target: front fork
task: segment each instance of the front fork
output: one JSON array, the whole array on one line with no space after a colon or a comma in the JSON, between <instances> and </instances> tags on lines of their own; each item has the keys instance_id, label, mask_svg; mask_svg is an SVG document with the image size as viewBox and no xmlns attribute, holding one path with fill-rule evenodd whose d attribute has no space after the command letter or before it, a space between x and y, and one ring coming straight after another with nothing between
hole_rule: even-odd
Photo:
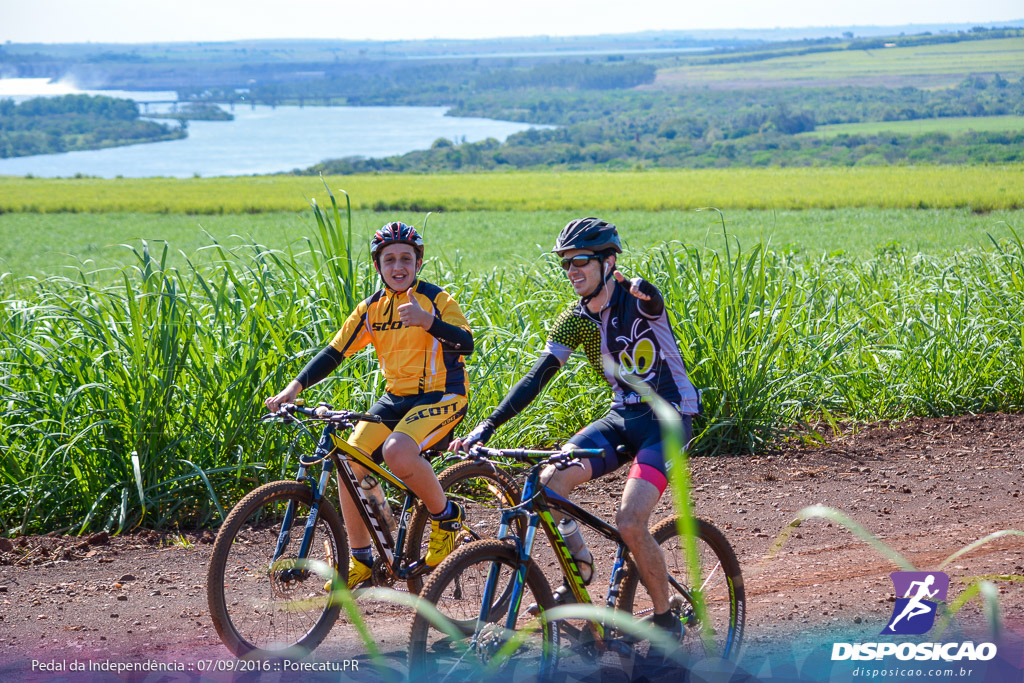
<instances>
[{"instance_id":1,"label":"front fork","mask_svg":"<svg viewBox=\"0 0 1024 683\"><path fill-rule=\"evenodd\" d=\"M308 474L308 467L301 458L296 480L310 484L312 499L297 557L299 559L308 558L318 516L320 502L328 484L333 466L333 462L325 457L330 451L330 435L334 427L330 425L324 430L316 451L316 458L322 458L322 470L319 482L314 486L313 481ZM295 516L297 502L292 498L287 505L272 560L272 564L282 557L291 541L291 528ZM291 568L283 571L282 576L286 579L291 578L302 579L309 575L309 570L305 568Z\"/></svg>"},{"instance_id":2,"label":"front fork","mask_svg":"<svg viewBox=\"0 0 1024 683\"><path fill-rule=\"evenodd\" d=\"M514 630L517 619L526 580L526 575L532 555L532 549L541 517L537 514L530 514L528 518L528 525L523 543L518 553L519 558L508 613L506 619L506 629ZM496 586L499 570L499 566L493 565L486 585L488 590L492 589L492 584ZM489 605L490 600L488 596L484 602ZM499 529L499 538L502 534L501 528ZM489 595L485 591L485 596Z\"/></svg>"},{"instance_id":3,"label":"front fork","mask_svg":"<svg viewBox=\"0 0 1024 683\"><path fill-rule=\"evenodd\" d=\"M625 547L620 543L617 548L615 560L609 581L609 585L606 597L606 603L607 607L614 609L620 590L620 586L624 569L624 559Z\"/></svg>"},{"instance_id":4,"label":"front fork","mask_svg":"<svg viewBox=\"0 0 1024 683\"><path fill-rule=\"evenodd\" d=\"M497 536L498 540L511 540L515 542L518 561L512 587L512 591L505 625L508 630L514 630L524 590L526 575L531 557L532 549L541 517L535 513L528 514L517 511L507 511L503 513ZM496 591L500 573L500 563L495 562L490 569L485 585L477 626L477 630L488 621ZM521 543L517 536L510 536L508 532L512 521L521 516L528 516L527 528L524 540Z\"/></svg>"}]
</instances>

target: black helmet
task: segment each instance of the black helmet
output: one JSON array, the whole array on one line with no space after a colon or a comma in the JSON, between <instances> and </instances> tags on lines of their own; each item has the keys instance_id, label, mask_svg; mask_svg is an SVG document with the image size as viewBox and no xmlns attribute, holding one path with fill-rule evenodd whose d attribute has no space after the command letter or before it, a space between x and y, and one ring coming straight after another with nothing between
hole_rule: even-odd
<instances>
[{"instance_id":1,"label":"black helmet","mask_svg":"<svg viewBox=\"0 0 1024 683\"><path fill-rule=\"evenodd\" d=\"M616 226L594 217L588 217L571 221L563 229L559 235L552 251L556 253L577 249L588 249L596 254L609 250L620 253L622 249Z\"/></svg>"},{"instance_id":2,"label":"black helmet","mask_svg":"<svg viewBox=\"0 0 1024 683\"><path fill-rule=\"evenodd\" d=\"M384 247L394 244L408 244L413 247L418 259L422 259L424 251L424 241L414 227L398 221L386 224L374 234L370 244L370 255L373 260L377 261L381 251Z\"/></svg>"}]
</instances>

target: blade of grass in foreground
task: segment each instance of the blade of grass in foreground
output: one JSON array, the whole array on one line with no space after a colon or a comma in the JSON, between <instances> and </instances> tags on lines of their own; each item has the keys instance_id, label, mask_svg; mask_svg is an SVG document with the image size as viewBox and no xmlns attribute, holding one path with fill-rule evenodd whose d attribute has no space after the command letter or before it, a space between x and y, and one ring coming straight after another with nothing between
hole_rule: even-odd
<instances>
[{"instance_id":1,"label":"blade of grass in foreground","mask_svg":"<svg viewBox=\"0 0 1024 683\"><path fill-rule=\"evenodd\" d=\"M613 372L649 403L657 416L662 436L662 445L673 496L673 503L678 515L677 524L683 547L690 578L704 576L696 543L697 527L693 512L690 472L681 416L669 403L655 393L648 385L620 372L618 366L606 359L606 371ZM695 584L689 587L694 598L694 608L699 624L709 624L706 603L701 587ZM698 628L706 652L717 654L717 645L714 641L714 635L709 628Z\"/></svg>"}]
</instances>

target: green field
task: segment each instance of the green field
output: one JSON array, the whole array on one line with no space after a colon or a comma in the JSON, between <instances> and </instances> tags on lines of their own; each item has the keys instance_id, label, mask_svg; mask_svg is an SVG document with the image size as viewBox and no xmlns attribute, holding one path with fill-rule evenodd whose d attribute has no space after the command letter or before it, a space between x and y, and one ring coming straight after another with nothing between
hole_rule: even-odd
<instances>
[{"instance_id":1,"label":"green field","mask_svg":"<svg viewBox=\"0 0 1024 683\"><path fill-rule=\"evenodd\" d=\"M327 217L342 230L318 223L311 209L300 210L307 195L331 203L318 179L293 177L130 181L4 179L2 203L51 202L32 211L0 213L0 535L63 530L216 525L225 509L259 483L292 475L285 433L256 422L262 399L285 384L332 335L357 301L380 286L366 259L366 238L385 221L399 218L423 226L423 208L374 211L372 205L417 195L444 206L497 204L506 210L447 210L431 215L425 228L428 262L423 275L455 294L473 327L476 351L468 364L473 391L467 426L487 413L532 364L553 318L573 300L563 272L543 259L559 229L570 219L593 212L620 225L627 249L619 264L624 273L647 276L663 290L690 374L705 393L705 414L695 424L701 454L762 452L818 423L1024 408L1024 343L1019 319L1024 303L1024 246L1016 235L1024 208L983 210L993 196L1021 198L1021 167L643 173L374 176L332 179L331 186L355 189L350 241L345 211ZM573 360L531 407L499 432L495 445L556 445L605 410L607 388L582 360ZM364 352L310 393L309 399L365 409L381 391L373 356ZM916 206L944 193L959 193L963 208L885 208L855 199L888 194ZM689 200L721 194L725 225L716 211L694 211ZM740 208L780 194L783 187L795 194L772 210ZM816 202L841 208L806 208Z\"/></svg>"},{"instance_id":2,"label":"green field","mask_svg":"<svg viewBox=\"0 0 1024 683\"><path fill-rule=\"evenodd\" d=\"M332 335L356 302L379 286L363 255L364 234L350 254L340 233L320 229L308 215L304 228L312 249L288 253L245 244L192 256L195 267L176 268L160 245L136 246L128 267L114 277L95 276L88 267L42 279L0 278L0 535L67 529L125 530L139 523L160 528L215 524L226 507L260 483L291 474L285 431L263 428L255 419L264 397L282 387ZM1019 318L1024 301L1024 247L1006 226L990 225L1000 243L951 253L923 254L893 245L861 256L776 248L748 237L725 241L710 217L693 226L708 249L685 248L677 243L637 249L635 225L645 214L622 214L618 219L630 248L620 264L625 272L644 274L663 290L691 377L704 391L705 414L697 423L699 454L760 452L797 433L806 436L807 421L870 420L1024 408L1024 346ZM463 259L433 259L424 275L455 293L473 326L476 350L469 365L473 393L467 425L486 414L533 362L554 316L573 301L561 269L537 261L536 254L546 250L564 216L538 215L531 233L544 241L538 248L503 228L503 267L487 269ZM559 443L605 410L607 389L583 361L572 361L535 404L499 432L495 445L549 445ZM366 408L381 389L370 354L361 354L308 395L340 406ZM469 245L493 240L485 214L465 214L466 222L447 230ZM956 234L947 212L925 211L918 214L939 238ZM877 212L866 220L883 222L864 233L895 238L890 213ZM833 239L842 244L855 221L832 227ZM429 245L445 223L427 226ZM526 250L531 258L507 258Z\"/></svg>"},{"instance_id":3,"label":"green field","mask_svg":"<svg viewBox=\"0 0 1024 683\"><path fill-rule=\"evenodd\" d=\"M1017 132L1024 131L1024 116L991 116L989 117L956 117L840 124L818 126L814 131L797 134L803 137L819 137L828 138L840 135L874 135L884 133L911 135L921 135L929 133L945 133L951 135L968 132Z\"/></svg>"},{"instance_id":4,"label":"green field","mask_svg":"<svg viewBox=\"0 0 1024 683\"><path fill-rule=\"evenodd\" d=\"M358 175L327 178L330 189L343 188L351 195L354 209L429 211L502 210L557 210L593 212L632 210L685 210L713 206L721 209L900 208L969 208L980 211L1024 208L1024 165L992 166L911 166L799 168L563 172L443 173L424 175ZM273 176L173 179L39 179L0 176L0 213L121 212L176 214L243 214L306 210L310 197L326 200L324 185L314 176Z\"/></svg>"},{"instance_id":5,"label":"green field","mask_svg":"<svg viewBox=\"0 0 1024 683\"><path fill-rule=\"evenodd\" d=\"M597 214L626 228L627 242L639 249L671 240L699 245L709 231L720 231L716 212L695 210L710 206L723 210L728 230L747 245L768 238L773 246L815 255L844 251L861 257L894 240L909 249L935 254L986 245L988 233L1005 234L1005 225L1019 227L1024 199L1024 166L809 168L636 172L371 175L328 178L329 187L349 190L355 208L353 230L362 241L387 220L400 219L421 226L429 209L433 211L427 230L434 253L450 260L460 257L474 270L503 266L511 255L529 261L548 248L553 231L575 216ZM5 270L20 276L59 272L63 266L84 264L87 270L117 266L134 257L122 244L141 240L164 241L172 246L171 263L184 264L180 251L191 255L214 239L228 246L252 241L274 249L308 250L310 197L325 206L331 201L320 178L272 176L201 179L52 179L0 178L0 262Z\"/></svg>"},{"instance_id":6,"label":"green field","mask_svg":"<svg viewBox=\"0 0 1024 683\"><path fill-rule=\"evenodd\" d=\"M20 277L62 273L84 264L86 270L116 268L135 261L134 253L123 245L138 246L141 240L171 245L171 264L186 265L182 252L199 261L214 256L209 250L198 251L213 240L230 247L252 242L277 250L308 251L307 239L315 236L310 211L199 216L176 214L110 213L0 214L0 269ZM896 243L911 251L939 255L962 249L984 248L990 244L989 235L1001 238L1009 235L1008 227L1024 229L1024 210L977 213L964 209L926 210L857 208L829 210L726 210L723 215L728 230L743 247L765 240L775 249L795 252L811 257L841 252L857 257L869 257L886 244ZM518 262L532 262L548 250L559 227L588 211L466 211L434 213L427 220L428 260L461 261L464 268L478 273ZM627 247L638 252L664 242L676 241L695 245L720 243L721 225L715 211L606 211L593 212L622 227ZM353 214L353 233L361 250L379 226L396 218L422 227L425 213L404 211L386 212L358 211Z\"/></svg>"},{"instance_id":7,"label":"green field","mask_svg":"<svg viewBox=\"0 0 1024 683\"><path fill-rule=\"evenodd\" d=\"M771 58L759 61L718 64L699 62L659 71L654 87L671 88L694 86L721 87L730 84L747 84L751 87L790 86L817 86L841 84L927 87L947 87L955 85L970 75L998 73L1006 79L1024 78L1024 38L1005 38L907 47L896 47L867 50L847 50Z\"/></svg>"}]
</instances>

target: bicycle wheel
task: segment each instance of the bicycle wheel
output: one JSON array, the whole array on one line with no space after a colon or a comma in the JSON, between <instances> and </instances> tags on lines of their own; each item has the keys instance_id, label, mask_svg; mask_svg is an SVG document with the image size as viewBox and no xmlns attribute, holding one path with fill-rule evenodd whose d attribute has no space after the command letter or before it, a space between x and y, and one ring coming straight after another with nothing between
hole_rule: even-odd
<instances>
[{"instance_id":1,"label":"bicycle wheel","mask_svg":"<svg viewBox=\"0 0 1024 683\"><path fill-rule=\"evenodd\" d=\"M449 499L460 504L464 510L463 532L458 539L457 546L476 540L496 537L503 508L518 504L521 491L512 476L486 462L465 461L447 468L439 474L438 480ZM430 516L423 504L417 504L414 508L408 525L405 555L410 561L425 557L430 533ZM410 592L419 593L422 586L423 576L408 580ZM522 538L525 528L521 520L517 518L509 532Z\"/></svg>"},{"instance_id":2,"label":"bicycle wheel","mask_svg":"<svg viewBox=\"0 0 1024 683\"><path fill-rule=\"evenodd\" d=\"M222 525L214 544L207 576L207 598L213 622L223 642L236 656L302 658L322 641L338 617L340 603L330 599L330 577L294 564L302 539L312 499L309 485L294 481L278 481L261 486L248 494L232 509ZM325 497L320 503L308 560L318 560L335 570L343 582L348 572L347 538L340 515ZM273 559L286 509L290 502L295 506L287 548L277 562Z\"/></svg>"},{"instance_id":3,"label":"bicycle wheel","mask_svg":"<svg viewBox=\"0 0 1024 683\"><path fill-rule=\"evenodd\" d=\"M478 623L487 579L493 567L498 569L497 592L504 594L502 587L510 584L519 566L516 548L507 542L491 539L473 542L458 549L442 562L426 580L420 600L431 603L452 622L462 638L454 639L437 628L419 611L414 619L410 633L409 666L410 680L427 680L428 675L454 681L479 680L483 675L499 672L502 677L542 678L551 668L557 656L559 630L526 611L526 605L537 603L540 613L554 606L550 586L537 566L531 563L527 571L518 616L512 630L506 631L505 627L510 601L504 596L493 602L484 623ZM519 646L505 652L505 647L516 635L523 639Z\"/></svg>"},{"instance_id":4,"label":"bicycle wheel","mask_svg":"<svg viewBox=\"0 0 1024 683\"><path fill-rule=\"evenodd\" d=\"M681 644L685 656L703 658L710 654L703 641L703 635L711 634L717 655L724 658L735 658L738 654L742 639L745 614L745 591L738 561L727 540L717 528L702 519L697 519L697 547L701 568L700 578L691 576L682 539L678 533L675 515L661 521L651 529L651 533L662 548L669 575L679 584L691 591L699 589L704 597L708 621L705 625L698 623L694 606L670 585L670 599L683 624L684 632ZM642 618L653 614L653 606L649 596L640 579L636 566L630 561L615 608Z\"/></svg>"}]
</instances>

